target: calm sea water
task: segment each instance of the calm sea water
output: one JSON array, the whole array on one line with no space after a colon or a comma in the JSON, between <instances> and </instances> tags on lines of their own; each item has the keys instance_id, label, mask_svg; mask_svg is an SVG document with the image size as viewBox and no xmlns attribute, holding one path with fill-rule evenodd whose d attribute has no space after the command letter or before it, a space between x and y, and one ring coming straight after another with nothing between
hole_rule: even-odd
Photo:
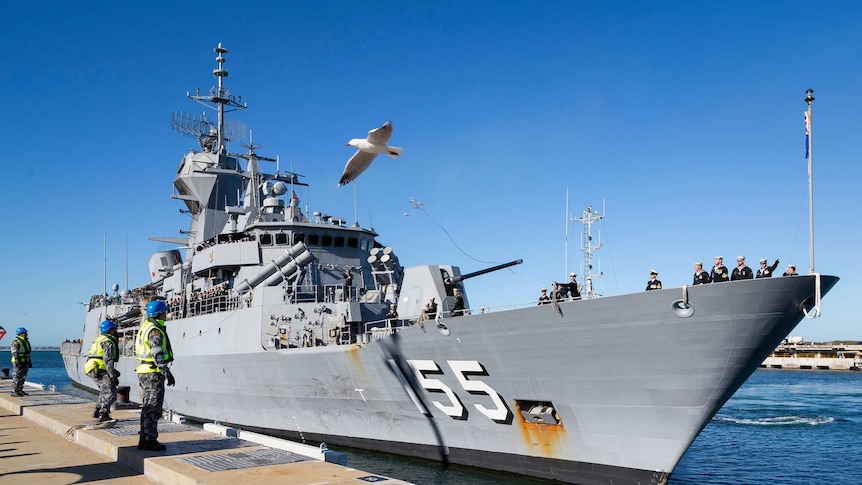
<instances>
[{"instance_id":1,"label":"calm sea water","mask_svg":"<svg viewBox=\"0 0 862 485\"><path fill-rule=\"evenodd\" d=\"M862 372L758 370L717 415L692 445L677 467L669 483L675 485L728 484L827 484L862 483ZM349 466L425 485L492 485L503 484L522 485L544 483L507 474L492 473L460 467L441 468L438 463L354 450L338 450L347 452ZM33 354L34 367L28 375L30 381L55 385L62 392L92 399L94 395L74 387L66 375L59 351L46 351Z\"/></svg>"}]
</instances>

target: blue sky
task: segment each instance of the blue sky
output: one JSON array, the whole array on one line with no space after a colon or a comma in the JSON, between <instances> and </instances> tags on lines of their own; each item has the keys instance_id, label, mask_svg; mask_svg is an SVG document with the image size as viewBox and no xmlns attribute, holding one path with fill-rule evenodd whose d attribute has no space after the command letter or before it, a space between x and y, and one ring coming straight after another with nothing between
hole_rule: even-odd
<instances>
[{"instance_id":1,"label":"blue sky","mask_svg":"<svg viewBox=\"0 0 862 485\"><path fill-rule=\"evenodd\" d=\"M8 330L27 325L34 345L50 345L81 334L84 301L107 285L126 282L124 238L128 232L129 286L146 283L146 257L170 246L146 240L148 236L175 236L189 225L180 202L170 198L176 167L195 141L171 131L168 118L173 111L202 112L184 94L213 86L214 48L221 41L227 49L228 87L250 105L233 117L252 129L262 155L277 156L312 185L299 193L304 207L353 220L353 186L335 187L352 149L343 144L390 119L396 127L390 144L405 147L401 159L380 158L356 181L358 221L375 229L405 264L456 264L466 273L522 257L524 264L469 281L470 306L498 306L536 300L539 288L580 270L579 224L568 223L569 255L565 254L566 192L572 214L606 204L606 219L594 227L605 246L598 252L599 292L608 295L642 291L653 267L667 288L691 283L693 262L745 255L753 269L761 256L808 269L808 198L803 123L805 89L814 88L815 269L843 279L824 301L822 318L803 322L793 333L811 340L862 339L854 298L862 291L859 256L861 191L859 137L862 4L851 2L600 2L245 2L38 2L6 1L0 24L0 86L4 91L0 135L4 143L5 234L0 243L6 266L0 323ZM425 212L411 210L410 197L423 202Z\"/></svg>"}]
</instances>

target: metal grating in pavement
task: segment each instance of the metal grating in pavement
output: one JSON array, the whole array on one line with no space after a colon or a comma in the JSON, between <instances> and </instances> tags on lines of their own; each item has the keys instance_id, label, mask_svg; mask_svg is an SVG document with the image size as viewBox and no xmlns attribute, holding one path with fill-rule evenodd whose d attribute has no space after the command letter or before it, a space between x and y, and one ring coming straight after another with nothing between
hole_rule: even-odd
<instances>
[{"instance_id":1,"label":"metal grating in pavement","mask_svg":"<svg viewBox=\"0 0 862 485\"><path fill-rule=\"evenodd\" d=\"M262 449L228 453L186 457L178 458L178 460L209 472L213 472L248 468L271 465L287 464L312 460L307 457L282 450L266 448Z\"/></svg>"},{"instance_id":2,"label":"metal grating in pavement","mask_svg":"<svg viewBox=\"0 0 862 485\"><path fill-rule=\"evenodd\" d=\"M127 436L139 434L140 428L140 419L120 419L111 427L107 427L101 430L116 436ZM165 433L191 431L200 431L200 429L192 426L163 421L159 421L158 426L159 433ZM88 425L93 424L97 424L96 420L83 423Z\"/></svg>"},{"instance_id":3,"label":"metal grating in pavement","mask_svg":"<svg viewBox=\"0 0 862 485\"><path fill-rule=\"evenodd\" d=\"M91 402L77 397L60 394L40 395L33 395L33 392L27 391L32 395L20 397L21 400L27 404L32 405L72 404Z\"/></svg>"}]
</instances>

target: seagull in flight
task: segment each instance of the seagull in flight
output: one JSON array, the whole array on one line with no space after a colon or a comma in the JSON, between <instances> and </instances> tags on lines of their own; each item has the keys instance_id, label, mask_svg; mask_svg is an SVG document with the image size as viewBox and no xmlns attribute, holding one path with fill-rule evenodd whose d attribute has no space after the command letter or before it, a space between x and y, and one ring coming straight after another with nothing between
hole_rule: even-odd
<instances>
[{"instance_id":1,"label":"seagull in flight","mask_svg":"<svg viewBox=\"0 0 862 485\"><path fill-rule=\"evenodd\" d=\"M386 121L381 127L369 131L366 139L352 139L345 145L355 147L359 150L348 160L338 186L342 186L347 184L354 180L363 172L367 169L379 153L387 153L391 158L396 158L400 156L402 152L402 148L398 147L391 147L386 145L392 135L393 127L390 121Z\"/></svg>"}]
</instances>

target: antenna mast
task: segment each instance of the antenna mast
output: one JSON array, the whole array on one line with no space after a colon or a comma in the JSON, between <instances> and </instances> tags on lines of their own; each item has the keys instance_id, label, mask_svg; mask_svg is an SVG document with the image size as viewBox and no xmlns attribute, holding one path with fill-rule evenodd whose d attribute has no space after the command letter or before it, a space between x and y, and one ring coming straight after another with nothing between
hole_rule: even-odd
<instances>
[{"instance_id":1,"label":"antenna mast","mask_svg":"<svg viewBox=\"0 0 862 485\"><path fill-rule=\"evenodd\" d=\"M207 107L218 111L217 122L214 126L204 118L200 120L182 114L174 116L172 123L177 131L187 134L198 134L203 147L209 148L216 153L225 153L225 141L231 139L226 134L224 113L247 108L247 103L243 103L241 96L235 98L224 85L224 80L229 74L224 65L226 60L224 56L228 51L220 42L214 51L217 55L215 59L218 64L213 73L218 82L217 86L210 89L209 95L201 95L198 88L194 96L187 92L187 97ZM210 140L209 147L203 143L205 139ZM208 132L203 133L203 127L208 127Z\"/></svg>"},{"instance_id":2,"label":"antenna mast","mask_svg":"<svg viewBox=\"0 0 862 485\"><path fill-rule=\"evenodd\" d=\"M604 214L595 213L589 205L580 218L572 218L572 220L584 224L584 228L581 248L584 253L583 270L583 275L585 282L584 289L581 293L581 297L585 299L595 298L600 295L596 294L593 282L595 278L599 278L603 276L602 272L595 274L593 272L593 253L602 247L601 242L593 243L593 240L591 228L592 224L604 218Z\"/></svg>"}]
</instances>

